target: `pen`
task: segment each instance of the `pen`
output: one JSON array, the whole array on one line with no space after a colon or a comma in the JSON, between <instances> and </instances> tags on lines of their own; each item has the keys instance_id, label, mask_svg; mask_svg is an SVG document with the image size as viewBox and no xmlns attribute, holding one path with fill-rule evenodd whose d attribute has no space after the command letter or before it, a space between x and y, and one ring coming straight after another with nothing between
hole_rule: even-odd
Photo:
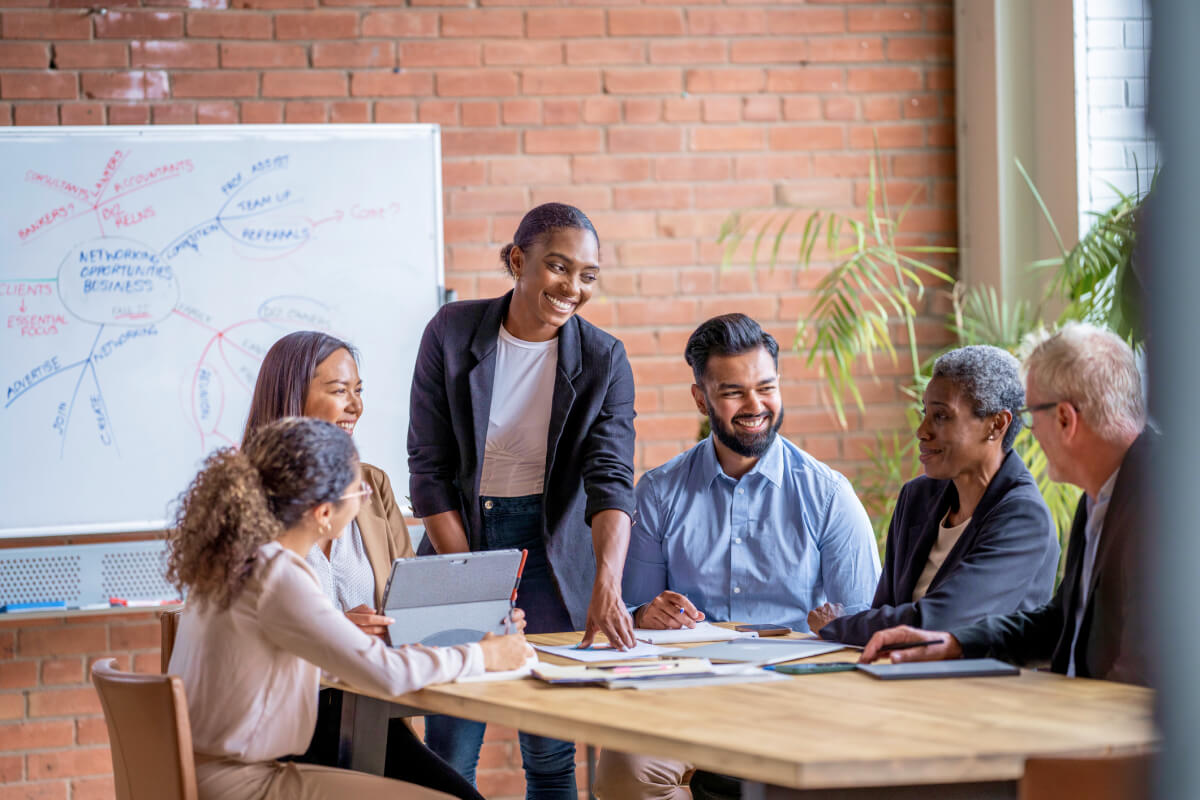
<instances>
[{"instance_id":1,"label":"pen","mask_svg":"<svg viewBox=\"0 0 1200 800\"><path fill-rule=\"evenodd\" d=\"M884 645L879 648L879 652L887 652L931 645L943 644L945 639L932 639L930 640L925 640Z\"/></svg>"},{"instance_id":2,"label":"pen","mask_svg":"<svg viewBox=\"0 0 1200 800\"><path fill-rule=\"evenodd\" d=\"M516 606L519 585L528 554L528 549L522 549L521 558L516 575L516 577L510 599L510 612L505 621L505 629L506 635L511 633L511 629L512 613Z\"/></svg>"}]
</instances>

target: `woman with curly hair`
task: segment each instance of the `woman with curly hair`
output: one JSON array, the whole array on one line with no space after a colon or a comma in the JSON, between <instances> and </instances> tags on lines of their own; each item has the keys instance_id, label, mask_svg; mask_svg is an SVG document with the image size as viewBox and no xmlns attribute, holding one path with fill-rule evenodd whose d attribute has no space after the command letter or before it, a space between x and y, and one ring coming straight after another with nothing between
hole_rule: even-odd
<instances>
[{"instance_id":1,"label":"woman with curly hair","mask_svg":"<svg viewBox=\"0 0 1200 800\"><path fill-rule=\"evenodd\" d=\"M338 536L357 513L367 490L353 443L335 424L313 419L288 417L252 431L242 450L226 449L211 455L181 501L174 529L169 533L168 579L189 592L168 671L181 677L187 693L200 799L269 800L298 797L366 800L377 798L446 798L441 792L376 776L278 759L304 751L315 726L317 693L322 670L359 687L392 696L481 671L512 669L524 662L528 648L521 633L483 639L478 643L446 648L412 646L390 649L377 637L367 635L333 606L304 557L320 539ZM523 614L513 618L523 630Z\"/></svg>"},{"instance_id":2,"label":"woman with curly hair","mask_svg":"<svg viewBox=\"0 0 1200 800\"><path fill-rule=\"evenodd\" d=\"M337 535L320 539L305 557L331 602L366 633L383 637L391 620L382 615L383 594L394 559L414 556L408 531L385 471L363 462L362 476L369 493L362 497L359 511ZM297 331L284 336L272 345L261 363L247 420L244 442L261 426L291 415L326 420L352 435L364 411L363 382L358 374L358 352L348 342L320 331ZM483 800L473 786L423 744L402 717L388 720L384 775L445 792L463 800ZM299 761L332 766L337 763L343 691L329 687L320 691L316 728L311 742Z\"/></svg>"}]
</instances>

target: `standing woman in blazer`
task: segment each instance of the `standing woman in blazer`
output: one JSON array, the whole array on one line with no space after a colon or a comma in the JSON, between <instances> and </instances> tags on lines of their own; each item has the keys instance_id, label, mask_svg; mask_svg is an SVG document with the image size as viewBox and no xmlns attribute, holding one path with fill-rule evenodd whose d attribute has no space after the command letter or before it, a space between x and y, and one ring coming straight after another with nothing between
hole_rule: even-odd
<instances>
[{"instance_id":1,"label":"standing woman in blazer","mask_svg":"<svg viewBox=\"0 0 1200 800\"><path fill-rule=\"evenodd\" d=\"M579 209L552 202L529 210L501 254L502 265L515 282L513 290L499 298L451 303L439 310L424 332L414 374L408 442L411 497L415 513L425 521L428 544L439 553L522 547L530 551L518 591L531 633L585 629L584 646L602 632L616 645L633 647L632 622L621 600L621 580L633 512L634 384L622 342L578 317L577 312L589 301L599 276L599 241L592 223ZM528 798L576 798L573 743L520 733ZM473 782L485 724L434 715L426 719L427 744Z\"/></svg>"},{"instance_id":2,"label":"standing woman in blazer","mask_svg":"<svg viewBox=\"0 0 1200 800\"><path fill-rule=\"evenodd\" d=\"M389 620L379 614L393 559L414 556L408 531L385 471L364 462L360 465L367 493L361 500L357 513L339 536L322 538L304 557L331 603L366 634L383 637ZM348 342L318 331L298 331L280 338L268 351L259 370L243 440L243 446L256 430L285 417L309 417L331 422L351 436L363 412L363 383L358 373L356 351ZM384 775L442 791L464 800L482 800L479 794L457 773L425 747L402 718L388 720ZM336 765L341 717L342 690L329 688L320 690L316 728L302 761L330 766Z\"/></svg>"}]
</instances>

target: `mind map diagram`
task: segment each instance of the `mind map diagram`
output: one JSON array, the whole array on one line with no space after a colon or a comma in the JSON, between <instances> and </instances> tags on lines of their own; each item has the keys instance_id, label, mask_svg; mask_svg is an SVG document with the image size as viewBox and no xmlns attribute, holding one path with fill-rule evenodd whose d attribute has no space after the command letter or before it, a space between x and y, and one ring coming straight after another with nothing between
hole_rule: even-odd
<instances>
[{"instance_id":1,"label":"mind map diagram","mask_svg":"<svg viewBox=\"0 0 1200 800\"><path fill-rule=\"evenodd\" d=\"M122 439L104 389L122 377L107 366L117 355L141 348L149 352L166 338L199 343L178 388L178 406L201 454L237 442L259 366L270 344L287 332L306 328L337 332L337 313L316 291L290 292L288 266L320 236L356 236L354 226L377 226L404 212L400 201L348 202L311 216L310 209L328 199L307 197L295 154L283 151L249 160L220 176L191 157L165 159L132 146L117 149L95 165L91 183L69 179L49 165L31 165L23 172L24 191L34 204L15 230L18 249L63 242L54 252L59 263L34 264L18 256L19 273L0 274L0 299L5 311L6 355L0 363L4 392L0 415L29 403L38 403L40 423L51 427L61 460L75 437L91 437L119 456ZM259 297L253 314L234 318L210 293L189 292L211 277L212 259L216 256L245 270L272 269L278 292ZM194 205L202 206L194 221L161 237L164 220L195 212ZM63 347L38 346L35 360L13 343L56 341ZM215 199L205 213L206 197Z\"/></svg>"}]
</instances>

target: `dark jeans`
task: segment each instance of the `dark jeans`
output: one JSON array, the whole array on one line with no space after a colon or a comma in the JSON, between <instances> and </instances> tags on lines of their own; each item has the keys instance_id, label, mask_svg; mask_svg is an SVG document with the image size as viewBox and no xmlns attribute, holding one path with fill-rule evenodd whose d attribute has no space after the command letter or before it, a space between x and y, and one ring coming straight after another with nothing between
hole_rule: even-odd
<instances>
[{"instance_id":1,"label":"dark jeans","mask_svg":"<svg viewBox=\"0 0 1200 800\"><path fill-rule=\"evenodd\" d=\"M693 774L689 784L694 800L739 800L742 796L742 786L743 782L739 779L723 775L697 770Z\"/></svg>"},{"instance_id":2,"label":"dark jeans","mask_svg":"<svg viewBox=\"0 0 1200 800\"><path fill-rule=\"evenodd\" d=\"M471 783L467 781L453 768L424 745L402 719L395 718L388 721L384 776L440 791L463 800L484 800ZM320 693L316 728L308 749L302 756L295 757L296 761L337 767L338 743L341 715L342 691L337 689L323 689Z\"/></svg>"},{"instance_id":3,"label":"dark jeans","mask_svg":"<svg viewBox=\"0 0 1200 800\"><path fill-rule=\"evenodd\" d=\"M526 633L548 633L574 630L569 615L563 603L550 567L542 538L543 521L540 495L511 498L480 497L485 540L489 549L528 549L528 555L518 590L517 605L526 612ZM575 765L575 748L573 743L520 732L519 739L526 779L526 800L576 800ZM426 717L426 743L431 750L455 768L465 779L474 784L479 755L487 723L440 715Z\"/></svg>"}]
</instances>

